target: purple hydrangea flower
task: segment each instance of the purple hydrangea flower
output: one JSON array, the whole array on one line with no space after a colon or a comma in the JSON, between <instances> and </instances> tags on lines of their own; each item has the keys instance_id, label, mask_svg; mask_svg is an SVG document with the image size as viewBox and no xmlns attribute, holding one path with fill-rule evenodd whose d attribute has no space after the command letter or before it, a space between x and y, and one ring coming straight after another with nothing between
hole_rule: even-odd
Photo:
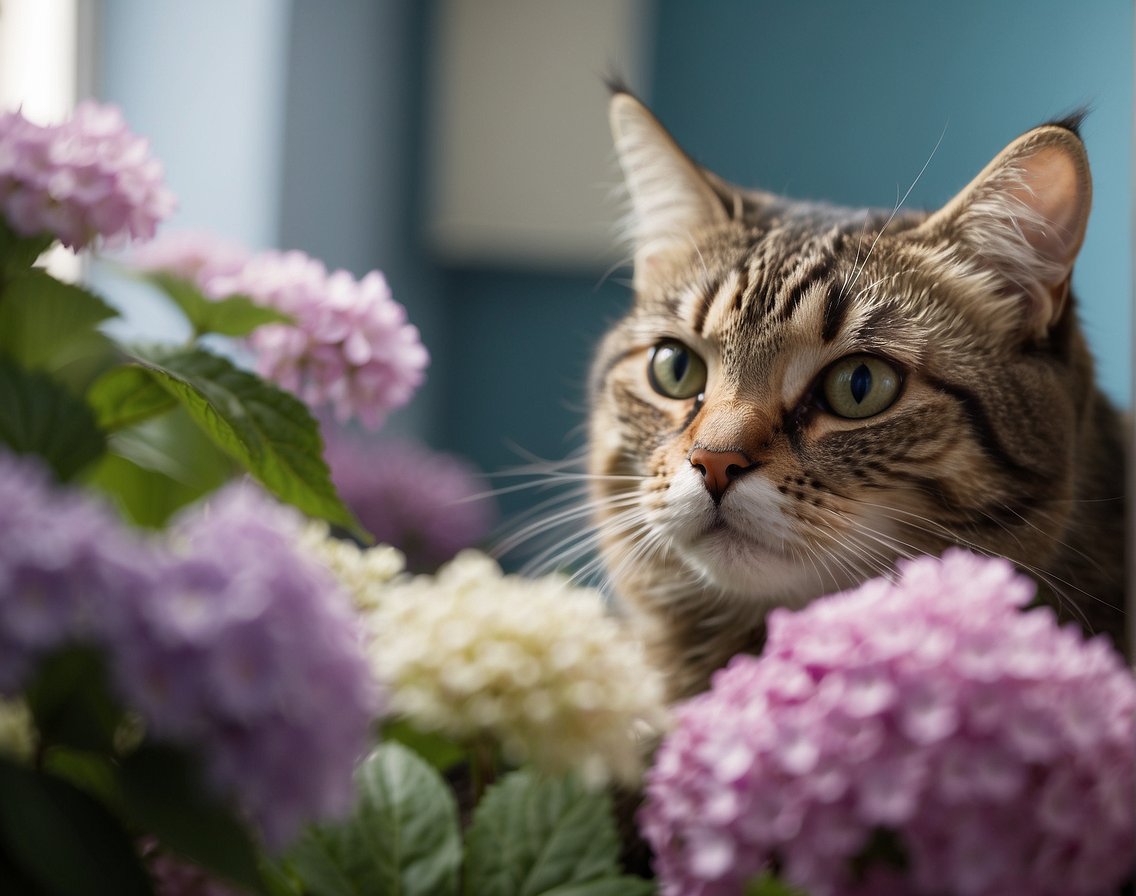
<instances>
[{"instance_id":1,"label":"purple hydrangea flower","mask_svg":"<svg viewBox=\"0 0 1136 896\"><path fill-rule=\"evenodd\" d=\"M152 238L158 223L172 212L176 201L164 184L162 165L150 156L148 142L129 131L119 109L89 101L80 104L70 119L58 125L42 126L31 123L18 112L0 115L0 211L13 230L24 237L50 233L71 249L80 250L101 236L111 246L132 239Z\"/></svg>"},{"instance_id":2,"label":"purple hydrangea flower","mask_svg":"<svg viewBox=\"0 0 1136 896\"><path fill-rule=\"evenodd\" d=\"M131 534L89 494L53 488L39 464L0 453L0 696L18 695L42 655L69 642L90 643L104 648L117 694L144 719L148 736L193 748L218 794L234 800L273 848L286 844L304 822L343 813L353 800L353 769L368 747L370 725L379 707L358 621L348 598L324 567L298 548L302 519L247 484L230 486L181 518L171 533L173 548Z\"/></svg>"},{"instance_id":3,"label":"purple hydrangea flower","mask_svg":"<svg viewBox=\"0 0 1136 896\"><path fill-rule=\"evenodd\" d=\"M353 795L352 770L367 748L370 725L379 708L362 642L362 631L350 602L326 569L298 549L302 519L250 485L232 485L177 521L171 533L178 550L162 571L160 599L148 603L139 621L142 636L117 645L119 685L130 703L141 711L154 736L194 746L205 760L207 774L219 793L233 794L271 847L285 845L305 821L341 814L349 808Z\"/></svg>"},{"instance_id":4,"label":"purple hydrangea flower","mask_svg":"<svg viewBox=\"0 0 1136 896\"><path fill-rule=\"evenodd\" d=\"M477 545L487 536L497 514L484 479L473 466L453 455L437 452L411 440L365 440L327 425L324 430L326 444L325 453L338 492L378 542L394 546L405 554L410 572L432 572L463 549Z\"/></svg>"},{"instance_id":5,"label":"purple hydrangea flower","mask_svg":"<svg viewBox=\"0 0 1136 896\"><path fill-rule=\"evenodd\" d=\"M1136 777L1136 680L1109 643L1060 626L1047 607L1021 612L1035 588L1006 562L957 551L900 565L899 581L872 580L856 590L817 601L800 612L773 611L762 657L739 656L713 678L712 690L684 704L650 771L641 828L655 850L664 893L703 896L740 892L744 882L775 862L786 880L815 896L830 894L1098 894L1116 887L1131 867ZM881 831L889 832L907 858L905 871L879 863L858 877L852 869Z\"/></svg>"},{"instance_id":6,"label":"purple hydrangea flower","mask_svg":"<svg viewBox=\"0 0 1136 896\"><path fill-rule=\"evenodd\" d=\"M297 395L313 407L330 406L339 422L354 417L370 428L378 428L388 412L407 403L423 379L428 357L416 327L408 323L404 307L394 301L384 276L375 270L358 280L342 269L329 274L323 264L301 252L267 251L256 255L235 275L212 277L204 286L206 292L217 298L238 293L292 316L296 325L272 324L260 327L249 336L259 373Z\"/></svg>"},{"instance_id":7,"label":"purple hydrangea flower","mask_svg":"<svg viewBox=\"0 0 1136 896\"><path fill-rule=\"evenodd\" d=\"M32 458L18 457L0 451L0 695L13 696L22 690L38 658L74 638L104 638L123 616L117 609L143 599L151 592L154 553L148 546L128 536L106 508L82 492L58 490L51 485L45 468Z\"/></svg>"}]
</instances>

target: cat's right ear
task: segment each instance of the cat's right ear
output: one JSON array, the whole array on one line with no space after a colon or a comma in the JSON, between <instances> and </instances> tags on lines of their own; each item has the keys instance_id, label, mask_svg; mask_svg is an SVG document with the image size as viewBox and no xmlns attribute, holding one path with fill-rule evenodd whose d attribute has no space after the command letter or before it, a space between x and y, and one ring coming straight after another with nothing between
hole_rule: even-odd
<instances>
[{"instance_id":1,"label":"cat's right ear","mask_svg":"<svg viewBox=\"0 0 1136 896\"><path fill-rule=\"evenodd\" d=\"M629 93L616 91L611 100L609 114L615 146L630 198L628 229L634 252L634 277L636 290L641 290L663 275L670 259L679 253L685 256L694 246L692 234L699 229L728 221L729 217L723 201L699 166L690 159L647 108Z\"/></svg>"}]
</instances>

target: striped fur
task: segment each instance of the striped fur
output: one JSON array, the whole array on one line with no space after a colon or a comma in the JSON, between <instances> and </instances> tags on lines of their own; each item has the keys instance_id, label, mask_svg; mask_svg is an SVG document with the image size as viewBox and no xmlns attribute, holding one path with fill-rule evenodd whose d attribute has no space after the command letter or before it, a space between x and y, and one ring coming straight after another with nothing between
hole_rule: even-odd
<instances>
[{"instance_id":1,"label":"striped fur","mask_svg":"<svg viewBox=\"0 0 1136 896\"><path fill-rule=\"evenodd\" d=\"M732 654L760 647L766 611L777 605L793 606L891 570L896 559L959 545L1009 558L1039 581L1042 595L1064 617L1120 642L1123 636L1124 454L1119 417L1094 385L1092 365L1068 292L1069 274L1083 235L1091 191L1083 146L1073 130L1058 125L1036 129L1013 143L951 203L932 216L839 208L739 190L694 165L644 107L624 92L613 97L613 131L631 195L636 302L604 340L593 364L589 462L601 549L613 588L669 675L674 698L697 692ZM818 396L819 377L835 361L860 352L886 359L903 379L898 400L877 416L852 421L829 413ZM704 395L679 401L651 389L646 372L652 347L665 338L680 340L706 362L709 377ZM756 464L715 503L689 457L696 448L740 452Z\"/></svg>"}]
</instances>

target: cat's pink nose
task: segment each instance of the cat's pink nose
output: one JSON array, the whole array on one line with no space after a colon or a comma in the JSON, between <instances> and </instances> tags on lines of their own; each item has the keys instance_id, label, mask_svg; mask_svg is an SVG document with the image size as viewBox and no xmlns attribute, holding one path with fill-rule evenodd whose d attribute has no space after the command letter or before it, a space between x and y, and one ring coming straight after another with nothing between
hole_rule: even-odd
<instances>
[{"instance_id":1,"label":"cat's pink nose","mask_svg":"<svg viewBox=\"0 0 1136 896\"><path fill-rule=\"evenodd\" d=\"M689 455L690 464L702 474L704 484L715 503L719 503L731 483L754 465L746 455L737 451L715 451L699 447Z\"/></svg>"}]
</instances>

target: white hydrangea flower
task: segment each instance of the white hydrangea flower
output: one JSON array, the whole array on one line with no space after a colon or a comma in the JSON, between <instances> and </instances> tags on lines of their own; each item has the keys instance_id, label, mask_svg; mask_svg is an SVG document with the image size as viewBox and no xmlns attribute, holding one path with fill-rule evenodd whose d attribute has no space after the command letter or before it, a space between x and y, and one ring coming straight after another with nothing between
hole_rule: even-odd
<instances>
[{"instance_id":1,"label":"white hydrangea flower","mask_svg":"<svg viewBox=\"0 0 1136 896\"><path fill-rule=\"evenodd\" d=\"M423 576L387 587L371 617L373 665L390 696L391 708L421 728L465 740L487 735L499 742L510 761L529 761L547 773L577 772L588 784L599 785L611 779L632 783L639 779L645 743L665 723L662 680L648 664L643 650L606 611L602 596L594 590L573 587L561 576L532 579L504 575L496 562L475 551L464 551L434 577Z\"/></svg>"},{"instance_id":2,"label":"white hydrangea flower","mask_svg":"<svg viewBox=\"0 0 1136 896\"><path fill-rule=\"evenodd\" d=\"M331 571L353 599L358 609L368 611L375 607L384 586L401 574L405 568L405 556L395 548L387 545L378 545L368 548L361 548L353 542L331 536L328 525L320 521L309 521L303 530L300 539L301 547Z\"/></svg>"}]
</instances>

